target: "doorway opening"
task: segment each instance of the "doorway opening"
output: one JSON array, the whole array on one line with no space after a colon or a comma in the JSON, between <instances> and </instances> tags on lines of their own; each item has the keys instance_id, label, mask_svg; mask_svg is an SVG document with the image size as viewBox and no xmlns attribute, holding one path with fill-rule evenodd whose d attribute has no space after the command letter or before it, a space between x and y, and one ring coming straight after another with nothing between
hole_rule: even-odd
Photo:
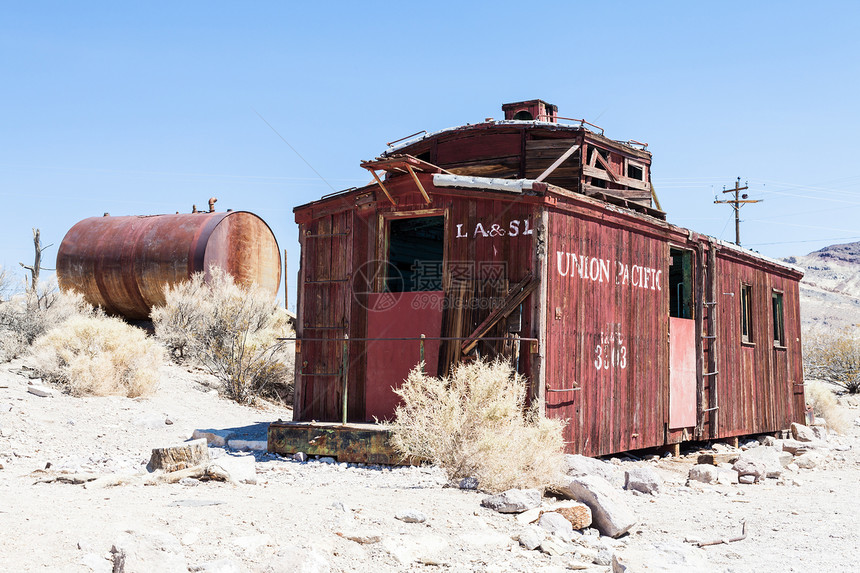
<instances>
[{"instance_id":1,"label":"doorway opening","mask_svg":"<svg viewBox=\"0 0 860 573\"><path fill-rule=\"evenodd\" d=\"M690 319L694 317L692 258L692 251L670 248L669 283L669 317Z\"/></svg>"},{"instance_id":2,"label":"doorway opening","mask_svg":"<svg viewBox=\"0 0 860 573\"><path fill-rule=\"evenodd\" d=\"M388 292L441 291L444 249L444 216L431 216L427 217L402 218L390 220L388 240L388 259L386 285Z\"/></svg>"}]
</instances>

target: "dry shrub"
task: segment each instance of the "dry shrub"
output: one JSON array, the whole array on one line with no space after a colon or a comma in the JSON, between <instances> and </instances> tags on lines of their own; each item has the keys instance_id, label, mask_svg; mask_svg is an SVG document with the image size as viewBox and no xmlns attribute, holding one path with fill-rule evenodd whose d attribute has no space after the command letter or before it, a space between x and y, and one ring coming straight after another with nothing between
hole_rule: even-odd
<instances>
[{"instance_id":1,"label":"dry shrub","mask_svg":"<svg viewBox=\"0 0 860 573\"><path fill-rule=\"evenodd\" d=\"M824 381L837 386L852 394L860 393L860 338L858 330L846 328L842 330L831 330L815 329L805 332L803 336L803 365L806 376L813 379Z\"/></svg>"},{"instance_id":2,"label":"dry shrub","mask_svg":"<svg viewBox=\"0 0 860 573\"><path fill-rule=\"evenodd\" d=\"M60 385L73 395L119 395L133 397L149 394L157 388L159 368L163 360L163 350L156 342L148 338L142 330L131 326L119 319L103 316L74 316L37 339L32 350L35 366L44 379Z\"/></svg>"},{"instance_id":3,"label":"dry shrub","mask_svg":"<svg viewBox=\"0 0 860 573\"><path fill-rule=\"evenodd\" d=\"M805 394L806 402L813 410L816 417L824 418L827 422L828 427L838 433L843 434L847 431L850 426L848 418L846 414L838 404L836 396L834 394L832 385L826 383L814 381L807 381L805 384Z\"/></svg>"},{"instance_id":4,"label":"dry shrub","mask_svg":"<svg viewBox=\"0 0 860 573\"><path fill-rule=\"evenodd\" d=\"M293 336L286 311L278 309L272 295L256 285L244 286L236 284L232 276L218 268L212 267L207 280L200 272L187 281L167 288L165 292L166 302L164 306L152 309L151 315L157 338L164 343L176 360L183 360L187 357L197 361L223 382L226 396L243 403L251 403L258 397L288 399L292 391L294 352L294 343L277 342L277 338Z\"/></svg>"},{"instance_id":5,"label":"dry shrub","mask_svg":"<svg viewBox=\"0 0 860 573\"><path fill-rule=\"evenodd\" d=\"M487 491L501 491L511 488L542 488L553 484L564 467L563 421L542 417L535 408L525 410L526 380L503 361L479 362L457 365L450 377L438 378L425 375L419 366L412 370L403 385L394 391L402 398L402 404L396 408L396 419L390 426L393 431L393 444L401 454L427 460L442 467L452 480L468 477L476 477L481 488Z\"/></svg>"},{"instance_id":6,"label":"dry shrub","mask_svg":"<svg viewBox=\"0 0 860 573\"><path fill-rule=\"evenodd\" d=\"M84 299L80 293L68 291L59 291L53 283L47 283L36 292L31 291L13 296L7 300L0 300L0 362L8 361L24 353L37 338L49 330L61 324L69 318L75 316L92 316L96 311ZM4 283L5 279L0 272L0 293L8 292Z\"/></svg>"}]
</instances>

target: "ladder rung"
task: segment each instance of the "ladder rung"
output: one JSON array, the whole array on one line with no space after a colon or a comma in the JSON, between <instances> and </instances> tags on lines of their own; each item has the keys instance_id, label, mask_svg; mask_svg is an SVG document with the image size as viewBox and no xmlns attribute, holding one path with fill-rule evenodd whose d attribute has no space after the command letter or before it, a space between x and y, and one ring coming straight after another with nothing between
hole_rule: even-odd
<instances>
[{"instance_id":1,"label":"ladder rung","mask_svg":"<svg viewBox=\"0 0 860 573\"><path fill-rule=\"evenodd\" d=\"M719 371L715 371L713 372L703 373L703 376L709 376L716 375L720 372Z\"/></svg>"},{"instance_id":2,"label":"ladder rung","mask_svg":"<svg viewBox=\"0 0 860 573\"><path fill-rule=\"evenodd\" d=\"M702 304L706 305L716 305L717 303L717 301L707 301Z\"/></svg>"},{"instance_id":3,"label":"ladder rung","mask_svg":"<svg viewBox=\"0 0 860 573\"><path fill-rule=\"evenodd\" d=\"M701 337L704 339L715 339L718 337L715 335L706 335Z\"/></svg>"}]
</instances>

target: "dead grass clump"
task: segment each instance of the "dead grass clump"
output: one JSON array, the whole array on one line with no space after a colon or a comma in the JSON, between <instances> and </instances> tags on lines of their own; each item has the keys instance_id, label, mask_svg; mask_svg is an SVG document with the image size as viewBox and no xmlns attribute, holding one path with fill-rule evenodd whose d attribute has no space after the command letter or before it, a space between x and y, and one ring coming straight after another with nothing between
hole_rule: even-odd
<instances>
[{"instance_id":1,"label":"dead grass clump","mask_svg":"<svg viewBox=\"0 0 860 573\"><path fill-rule=\"evenodd\" d=\"M57 384L73 395L119 395L133 397L145 395L154 391L158 385L159 368L163 360L163 349L141 330L131 326L119 319L102 316L74 316L37 339L31 349L35 366L44 379Z\"/></svg>"},{"instance_id":2,"label":"dead grass clump","mask_svg":"<svg viewBox=\"0 0 860 573\"><path fill-rule=\"evenodd\" d=\"M828 427L838 433L843 434L849 429L850 425L848 418L840 406L834 393L832 384L814 381L807 381L805 385L805 392L806 402L813 410L816 417L824 418L827 422Z\"/></svg>"},{"instance_id":3,"label":"dead grass clump","mask_svg":"<svg viewBox=\"0 0 860 573\"><path fill-rule=\"evenodd\" d=\"M166 302L164 306L153 309L151 314L157 338L164 343L176 360L193 359L222 381L225 394L236 401L249 404L259 397L288 399L292 391L294 355L294 343L279 342L276 338L294 336L285 311L278 309L272 295L256 285L248 287L236 284L232 276L220 269L212 267L208 281L200 272L189 280L169 288L165 292Z\"/></svg>"},{"instance_id":4,"label":"dead grass clump","mask_svg":"<svg viewBox=\"0 0 860 573\"><path fill-rule=\"evenodd\" d=\"M514 371L507 362L479 362L458 365L449 377L439 378L424 375L419 366L412 370L403 385L394 391L402 398L402 404L396 408L396 420L390 425L393 432L393 444L401 454L427 460L442 467L453 481L467 476L477 478L481 489L488 491L501 491L512 488L543 488L554 483L564 467L562 430L565 422L542 417L535 408L525 410L526 380Z\"/></svg>"}]
</instances>

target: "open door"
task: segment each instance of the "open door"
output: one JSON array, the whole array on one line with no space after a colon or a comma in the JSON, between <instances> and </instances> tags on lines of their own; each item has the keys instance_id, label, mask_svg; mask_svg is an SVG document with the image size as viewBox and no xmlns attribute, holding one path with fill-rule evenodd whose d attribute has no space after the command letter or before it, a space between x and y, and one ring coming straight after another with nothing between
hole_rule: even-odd
<instances>
[{"instance_id":1,"label":"open door","mask_svg":"<svg viewBox=\"0 0 860 573\"><path fill-rule=\"evenodd\" d=\"M693 252L685 250L670 248L669 283L669 429L689 428L696 426L696 332L694 316L693 274Z\"/></svg>"},{"instance_id":2,"label":"open door","mask_svg":"<svg viewBox=\"0 0 860 573\"><path fill-rule=\"evenodd\" d=\"M380 262L385 270L376 293L368 295L367 334L367 372L365 388L366 421L390 420L400 399L392 389L399 387L421 358L421 334L428 338L424 344L425 371L430 375L436 376L439 352L444 298L442 286L442 273L444 254L444 215L412 216L398 214L396 218L385 219L384 238L388 247L384 249L386 260Z\"/></svg>"}]
</instances>

